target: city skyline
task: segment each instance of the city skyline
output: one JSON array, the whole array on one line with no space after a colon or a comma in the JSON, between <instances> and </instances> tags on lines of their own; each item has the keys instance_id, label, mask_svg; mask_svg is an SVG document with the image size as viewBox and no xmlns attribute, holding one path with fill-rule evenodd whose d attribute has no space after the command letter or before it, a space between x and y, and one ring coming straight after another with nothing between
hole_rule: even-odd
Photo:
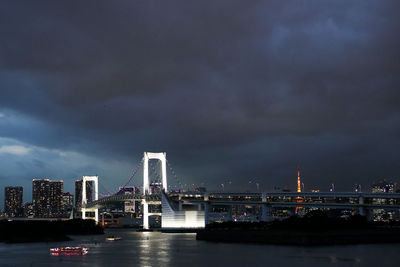
<instances>
[{"instance_id":1,"label":"city skyline","mask_svg":"<svg viewBox=\"0 0 400 267\"><path fill-rule=\"evenodd\" d=\"M228 181L235 191L250 181L258 183L263 190L271 190L275 186L296 185L296 166L301 165L304 186L328 190L332 182L338 191L350 190L354 184L369 186L374 181L386 178L400 180L400 140L399 67L398 1L378 1L338 1L327 3L312 1L298 5L291 1L252 2L245 5L240 1L221 1L217 3L169 1L165 3L104 2L80 3L79 7L52 1L15 3L9 0L0 11L0 33L4 40L0 53L0 187L20 185L29 191L33 177L47 177L64 180L66 191L73 192L73 181L85 175L98 175L108 188L115 188L129 178L145 151L166 151L177 176L188 184L204 183L204 187L215 188Z\"/></svg>"},{"instance_id":2,"label":"city skyline","mask_svg":"<svg viewBox=\"0 0 400 267\"><path fill-rule=\"evenodd\" d=\"M300 183L301 173L298 166L296 173L297 175L297 186L290 186L284 185L280 186L276 186L270 190L262 190L257 182L249 181L248 187L242 187L241 190L228 190L233 188L229 186L230 181L226 181L226 184L221 185L217 188L208 188L212 193L213 192L225 192L225 189L230 192L281 192L328 192L332 192L335 183L326 186L327 190L311 186L306 189L303 182ZM357 192L361 193L372 192L390 192L394 193L400 190L397 180L389 179L381 179L363 187L362 184L354 184L353 187L347 189L341 192ZM40 179L35 178L31 180L34 185L34 181L46 181L49 183L61 183L61 189L57 193L61 199L55 201L61 202L58 205L66 201L63 197L67 199L72 198L74 208L79 210L80 206L82 189L82 179L75 180L73 184L73 190L67 191L63 190L64 186L63 180L52 180L48 178ZM27 190L33 194L23 194L24 187L19 185L4 186L5 192L8 188L13 189L18 187L21 191L21 205L33 204L34 195L33 185L32 190ZM114 191L110 191L106 188L99 192L101 196L105 196L118 193L123 189L135 188L139 190L144 186L142 185L130 185L126 184L124 187L118 186L118 190ZM205 190L208 189L199 185L189 185L183 186L180 190L188 191ZM87 198L92 199L91 185L87 183ZM49 202L54 202L54 194L48 193ZM150 183L160 185L162 182L153 182L157 180L153 178ZM6 205L2 206L2 202L0 200L0 211L5 209ZM170 192L176 190L175 186L169 188ZM376 188L381 188L380 191L376 191ZM6 200L6 193L4 196L4 200Z\"/></svg>"},{"instance_id":3,"label":"city skyline","mask_svg":"<svg viewBox=\"0 0 400 267\"><path fill-rule=\"evenodd\" d=\"M220 191L222 192L226 190L232 192L256 192L293 191L299 192L299 190L306 192L328 192L333 190L338 191L335 187L337 185L335 181L331 181L325 185L319 186L308 184L306 179L307 187L302 178L300 185L300 176L303 177L301 171L301 166L297 165L294 173L296 180L296 184L294 181L294 176L291 184L277 184L266 187L260 179L254 179L244 180L237 184L233 183L231 179L220 179L220 182L216 182L209 187L208 188L204 182L200 182L196 184L185 183L184 180L177 178L176 174L173 168L168 164L167 176L170 177L170 181L169 189L171 190L179 188L185 190L194 190L199 187L203 187L215 192ZM390 182L396 188L400 181L400 179L388 177L384 178L382 177L373 181L369 184L354 183L347 187L339 186L341 192L350 192L354 191L358 192L369 192L373 189L375 185L384 182ZM120 184L113 187L105 187L104 184L111 184L106 180L101 182L101 189L99 190L99 194L104 195L109 195L111 191L114 193L121 189ZM136 174L133 181L138 180L140 183L132 184L126 184L129 186L138 186L140 189L143 185L141 180L143 175L143 167L140 162L135 168ZM80 177L67 184L65 193L75 192L74 197L74 207L77 208L77 203L75 198L77 191L77 187L76 183L83 180ZM159 179L157 172L161 172L161 169L155 170L156 165L150 165L153 170L151 181ZM59 182L54 180L55 179L59 180L62 184L65 181L60 178L35 178L31 181L40 180L49 180L52 182ZM23 194L23 203L26 204L32 202L34 198L30 198L29 194ZM5 187L25 187L22 185L9 185ZM34 187L27 185L28 191L32 192L33 188ZM0 202L0 210L4 209L3 202ZM3 196L0 192L0 198ZM124 183L127 181L121 181Z\"/></svg>"},{"instance_id":4,"label":"city skyline","mask_svg":"<svg viewBox=\"0 0 400 267\"><path fill-rule=\"evenodd\" d=\"M153 202L160 197L162 188L166 189L161 181L149 180L149 188L141 192L138 187L125 185L120 187L117 192L104 196L100 196L100 206L111 200L109 204L99 208L94 208L89 204L98 200L97 192L99 181L97 176L83 176L81 180L75 180L75 198L70 192L63 192L63 180L37 179L32 179L32 202L23 203L23 186L5 187L5 207L4 214L0 212L1 216L12 218L16 217L28 219L38 218L43 219L52 219L81 218L85 214L91 218L95 217L99 221L98 213L101 208L103 215L110 212L119 216L132 216L136 219L139 215L143 218L147 216L143 212L148 206L144 205L142 209L137 203L143 204L141 198L143 194L154 195ZM277 188L272 192L261 192L260 190L238 192L226 191L223 187L218 192L208 191L203 187L188 191L178 191L169 189L169 197L175 198L179 195L191 199L195 196L215 200L221 198L227 201L258 201L268 201L270 206L276 200L281 201L280 197L274 199L274 195L289 199L295 197L296 205L314 205L321 208L321 205L331 206L333 199L342 203L337 205L342 205L345 198L349 201L347 209L341 211L345 217L358 212L362 217L367 215L370 220L379 221L398 220L399 216L398 211L391 209L385 211L385 205L395 206L397 196L400 191L397 183L386 179L374 182L369 190L361 190L361 185L356 184L352 191L342 192L335 191L333 183L329 192L317 190L304 190L304 185L301 181L300 169L297 168L297 189L292 191L286 188ZM275 216L286 216L290 209L290 202L284 201L277 205L286 205L284 211L275 211ZM236 209L236 216L243 217L249 216L245 209ZM304 207L296 207L295 213L304 216ZM160 209L153 206L149 210L154 213L161 214ZM81 211L83 201L81 197L85 197L86 212ZM123 196L121 203L116 204L115 199ZM381 205L382 209L378 208L370 209L372 205ZM81 191L85 180L86 193ZM367 208L363 206L366 198L368 203ZM312 198L316 199L317 203L312 203ZM216 210L226 209L217 206ZM360 206L354 211L355 204ZM146 229L149 227L147 218ZM242 198L248 192L248 197ZM117 224L122 223L118 219Z\"/></svg>"}]
</instances>

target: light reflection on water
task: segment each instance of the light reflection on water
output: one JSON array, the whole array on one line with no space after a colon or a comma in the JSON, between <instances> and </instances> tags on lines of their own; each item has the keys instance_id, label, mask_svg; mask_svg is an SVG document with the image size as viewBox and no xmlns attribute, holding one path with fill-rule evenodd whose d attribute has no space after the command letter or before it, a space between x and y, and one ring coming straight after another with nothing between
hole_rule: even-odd
<instances>
[{"instance_id":1,"label":"light reflection on water","mask_svg":"<svg viewBox=\"0 0 400 267\"><path fill-rule=\"evenodd\" d=\"M245 244L212 243L203 241L195 241L195 234L172 234L137 232L127 229L111 230L104 236L74 236L74 241L49 243L11 244L0 243L0 266L97 266L101 267L134 266L234 266L310 266L398 266L397 258L400 244L369 245L347 246L313 247L280 246ZM66 246L77 246L77 245L89 247L89 253L84 256L49 256L49 247ZM121 236L123 240L111 242L104 240L107 235Z\"/></svg>"}]
</instances>

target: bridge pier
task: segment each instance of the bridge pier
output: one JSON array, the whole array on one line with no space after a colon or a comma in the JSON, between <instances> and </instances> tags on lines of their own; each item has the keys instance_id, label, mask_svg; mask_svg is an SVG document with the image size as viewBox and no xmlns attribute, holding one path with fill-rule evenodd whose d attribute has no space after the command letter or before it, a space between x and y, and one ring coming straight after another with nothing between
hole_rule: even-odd
<instances>
[{"instance_id":1,"label":"bridge pier","mask_svg":"<svg viewBox=\"0 0 400 267\"><path fill-rule=\"evenodd\" d=\"M261 211L261 221L263 222L267 222L271 221L271 207L266 203L267 201L267 194L266 192L262 192L261 196L262 200Z\"/></svg>"},{"instance_id":2,"label":"bridge pier","mask_svg":"<svg viewBox=\"0 0 400 267\"><path fill-rule=\"evenodd\" d=\"M207 202L205 202L204 205L204 213L205 227L209 222L209 216L210 204Z\"/></svg>"},{"instance_id":3,"label":"bridge pier","mask_svg":"<svg viewBox=\"0 0 400 267\"><path fill-rule=\"evenodd\" d=\"M232 221L233 220L232 217L232 205L230 205L228 206L227 215L227 219L228 221Z\"/></svg>"},{"instance_id":4,"label":"bridge pier","mask_svg":"<svg viewBox=\"0 0 400 267\"><path fill-rule=\"evenodd\" d=\"M362 216L366 216L366 213L364 205L363 207L364 203L364 198L365 197L361 196L359 198L359 203L360 205L359 210L359 214Z\"/></svg>"},{"instance_id":5,"label":"bridge pier","mask_svg":"<svg viewBox=\"0 0 400 267\"><path fill-rule=\"evenodd\" d=\"M266 192L262 192L261 196L262 198L262 202L267 202L267 196Z\"/></svg>"},{"instance_id":6,"label":"bridge pier","mask_svg":"<svg viewBox=\"0 0 400 267\"><path fill-rule=\"evenodd\" d=\"M95 214L95 216L93 217L96 222L97 224L99 221L99 214L98 209L93 209L81 208L82 218L83 220L87 219L86 214L86 212L94 212ZM88 217L91 218L92 218L92 217Z\"/></svg>"},{"instance_id":7,"label":"bridge pier","mask_svg":"<svg viewBox=\"0 0 400 267\"><path fill-rule=\"evenodd\" d=\"M81 207L82 219L86 219L86 212L92 212L96 213L94 218L97 224L99 221L99 217L98 208L85 208L88 203L87 199L86 184L88 182L93 182L94 186L94 188L92 188L92 190L94 194L94 201L98 201L98 176L83 176L82 181L82 200Z\"/></svg>"},{"instance_id":8,"label":"bridge pier","mask_svg":"<svg viewBox=\"0 0 400 267\"><path fill-rule=\"evenodd\" d=\"M271 221L271 217L270 215L271 211L271 207L266 204L262 204L262 212L261 221L263 222L267 222Z\"/></svg>"},{"instance_id":9,"label":"bridge pier","mask_svg":"<svg viewBox=\"0 0 400 267\"><path fill-rule=\"evenodd\" d=\"M181 211L182 209L182 207L183 201L179 200L178 205L178 210Z\"/></svg>"},{"instance_id":10,"label":"bridge pier","mask_svg":"<svg viewBox=\"0 0 400 267\"><path fill-rule=\"evenodd\" d=\"M149 228L149 219L148 204L144 198L143 203L143 229L148 230Z\"/></svg>"}]
</instances>

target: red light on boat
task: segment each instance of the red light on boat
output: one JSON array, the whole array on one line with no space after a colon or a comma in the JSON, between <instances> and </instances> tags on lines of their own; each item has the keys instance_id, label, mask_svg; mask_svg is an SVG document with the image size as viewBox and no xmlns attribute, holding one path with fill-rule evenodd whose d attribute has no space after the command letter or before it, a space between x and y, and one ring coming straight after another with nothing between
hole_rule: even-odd
<instances>
[{"instance_id":1,"label":"red light on boat","mask_svg":"<svg viewBox=\"0 0 400 267\"><path fill-rule=\"evenodd\" d=\"M84 255L88 253L88 248L80 247L63 247L59 248L50 248L49 250L51 255L55 256L64 255Z\"/></svg>"}]
</instances>

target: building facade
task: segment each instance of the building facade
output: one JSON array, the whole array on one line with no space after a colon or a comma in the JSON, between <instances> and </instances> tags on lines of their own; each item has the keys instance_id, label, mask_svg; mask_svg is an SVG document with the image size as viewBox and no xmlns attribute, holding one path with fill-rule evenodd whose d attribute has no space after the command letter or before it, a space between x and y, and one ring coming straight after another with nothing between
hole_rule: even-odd
<instances>
[{"instance_id":1,"label":"building facade","mask_svg":"<svg viewBox=\"0 0 400 267\"><path fill-rule=\"evenodd\" d=\"M24 217L31 218L35 217L34 216L34 214L33 203L31 202L27 202L25 203L24 204Z\"/></svg>"},{"instance_id":2,"label":"building facade","mask_svg":"<svg viewBox=\"0 0 400 267\"><path fill-rule=\"evenodd\" d=\"M397 211L389 211L381 209L374 209L372 212L372 219L375 221L389 221L398 220L399 218L399 212ZM372 193L395 193L395 185L396 184L391 181L385 179L373 183L372 186ZM373 199L372 203L375 204L394 204L394 199Z\"/></svg>"},{"instance_id":3,"label":"building facade","mask_svg":"<svg viewBox=\"0 0 400 267\"><path fill-rule=\"evenodd\" d=\"M41 218L55 218L60 217L62 212L61 207L61 203L63 191L63 181L61 180L37 179L33 179L32 184L32 201L33 211L34 217Z\"/></svg>"},{"instance_id":4,"label":"building facade","mask_svg":"<svg viewBox=\"0 0 400 267\"><path fill-rule=\"evenodd\" d=\"M7 216L12 217L18 217L23 216L23 204L22 206L23 200L23 187L21 186L16 186L12 187L5 187L5 212Z\"/></svg>"},{"instance_id":5,"label":"building facade","mask_svg":"<svg viewBox=\"0 0 400 267\"><path fill-rule=\"evenodd\" d=\"M73 195L68 192L64 193L63 192L61 199L61 211L62 217L69 217L71 212L73 208Z\"/></svg>"},{"instance_id":6,"label":"building facade","mask_svg":"<svg viewBox=\"0 0 400 267\"><path fill-rule=\"evenodd\" d=\"M49 217L50 215L49 194L50 180L48 179L33 179L32 184L32 200L34 217L43 218Z\"/></svg>"},{"instance_id":7,"label":"building facade","mask_svg":"<svg viewBox=\"0 0 400 267\"><path fill-rule=\"evenodd\" d=\"M57 180L50 180L49 183L49 207L50 217L60 217L62 212L61 208L61 204L63 191L63 181L61 180L55 181Z\"/></svg>"}]
</instances>

